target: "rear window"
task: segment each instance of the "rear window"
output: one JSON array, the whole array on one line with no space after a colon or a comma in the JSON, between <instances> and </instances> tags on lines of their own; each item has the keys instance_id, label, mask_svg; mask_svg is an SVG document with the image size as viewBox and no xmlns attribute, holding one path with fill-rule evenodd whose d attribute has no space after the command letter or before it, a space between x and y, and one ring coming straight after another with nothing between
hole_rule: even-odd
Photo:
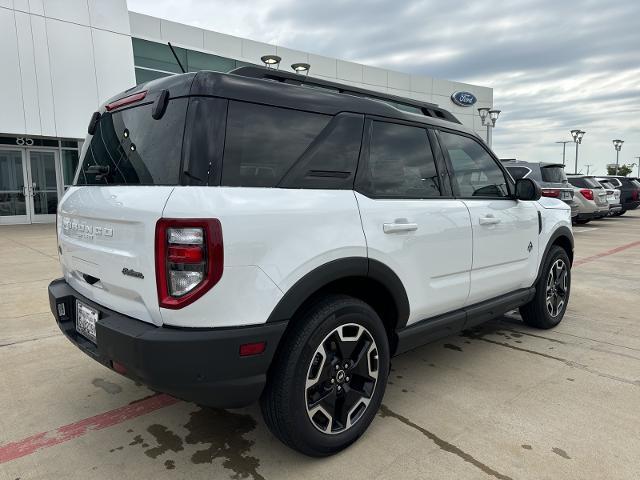
<instances>
[{"instance_id":1,"label":"rear window","mask_svg":"<svg viewBox=\"0 0 640 480\"><path fill-rule=\"evenodd\" d=\"M585 181L588 187L590 188L601 189L603 188L601 184L596 180L593 178L585 178Z\"/></svg>"},{"instance_id":2,"label":"rear window","mask_svg":"<svg viewBox=\"0 0 640 480\"><path fill-rule=\"evenodd\" d=\"M544 182L555 183L563 183L567 181L567 179L563 166L547 166L545 167L541 167L541 177Z\"/></svg>"},{"instance_id":3,"label":"rear window","mask_svg":"<svg viewBox=\"0 0 640 480\"><path fill-rule=\"evenodd\" d=\"M82 162L76 178L75 185L179 185L182 142L187 104L187 98L170 99L165 113L161 119L156 120L151 117L152 104L143 105L110 113L105 112L99 120L95 134L86 139Z\"/></svg>"},{"instance_id":4,"label":"rear window","mask_svg":"<svg viewBox=\"0 0 640 480\"><path fill-rule=\"evenodd\" d=\"M507 169L515 181L526 177L531 171L529 168L520 166L506 166Z\"/></svg>"},{"instance_id":5,"label":"rear window","mask_svg":"<svg viewBox=\"0 0 640 480\"><path fill-rule=\"evenodd\" d=\"M282 178L330 121L332 116L235 101L230 101L229 105L221 185L229 186L260 187L275 187Z\"/></svg>"}]
</instances>

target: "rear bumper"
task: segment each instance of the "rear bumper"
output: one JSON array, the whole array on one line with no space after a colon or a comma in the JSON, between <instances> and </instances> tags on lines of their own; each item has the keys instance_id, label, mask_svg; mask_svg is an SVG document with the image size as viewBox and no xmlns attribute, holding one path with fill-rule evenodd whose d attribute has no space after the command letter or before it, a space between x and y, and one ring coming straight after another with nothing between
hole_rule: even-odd
<instances>
[{"instance_id":1,"label":"rear bumper","mask_svg":"<svg viewBox=\"0 0 640 480\"><path fill-rule=\"evenodd\" d=\"M48 287L50 306L60 329L69 340L90 357L113 370L115 361L126 369L125 376L141 382L154 390L166 393L201 405L230 408L248 405L258 399L266 382L266 373L285 329L287 322L279 322L262 325L233 328L196 329L159 327L131 318L103 307L87 299L70 287L63 278L52 282ZM100 314L96 327L97 346L75 331L75 311L76 299L98 310ZM240 344L266 341L266 349L262 354L244 357L239 356ZM65 316L59 317L57 306L62 302L65 306Z\"/></svg>"}]
</instances>

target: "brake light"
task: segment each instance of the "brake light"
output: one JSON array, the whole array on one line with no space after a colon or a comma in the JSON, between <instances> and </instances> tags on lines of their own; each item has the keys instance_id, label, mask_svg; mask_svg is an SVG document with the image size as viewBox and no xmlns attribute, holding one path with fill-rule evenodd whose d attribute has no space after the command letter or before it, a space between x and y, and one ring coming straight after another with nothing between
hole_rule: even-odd
<instances>
[{"instance_id":1,"label":"brake light","mask_svg":"<svg viewBox=\"0 0 640 480\"><path fill-rule=\"evenodd\" d=\"M146 97L147 91L142 91L122 98L108 104L105 107L107 111L111 111L118 108L140 101Z\"/></svg>"},{"instance_id":2,"label":"brake light","mask_svg":"<svg viewBox=\"0 0 640 480\"><path fill-rule=\"evenodd\" d=\"M221 225L218 219L161 219L157 222L155 239L156 279L159 303L162 308L178 309L190 304L210 290L221 278L223 271L223 241Z\"/></svg>"},{"instance_id":3,"label":"brake light","mask_svg":"<svg viewBox=\"0 0 640 480\"><path fill-rule=\"evenodd\" d=\"M580 192L586 200L594 200L594 195L593 190L589 189L581 189Z\"/></svg>"},{"instance_id":4,"label":"brake light","mask_svg":"<svg viewBox=\"0 0 640 480\"><path fill-rule=\"evenodd\" d=\"M561 193L560 189L542 189L542 195L546 197L555 198L560 198L560 193Z\"/></svg>"},{"instance_id":5,"label":"brake light","mask_svg":"<svg viewBox=\"0 0 640 480\"><path fill-rule=\"evenodd\" d=\"M637 201L639 197L639 193L638 190L634 190L632 193L632 201Z\"/></svg>"}]
</instances>

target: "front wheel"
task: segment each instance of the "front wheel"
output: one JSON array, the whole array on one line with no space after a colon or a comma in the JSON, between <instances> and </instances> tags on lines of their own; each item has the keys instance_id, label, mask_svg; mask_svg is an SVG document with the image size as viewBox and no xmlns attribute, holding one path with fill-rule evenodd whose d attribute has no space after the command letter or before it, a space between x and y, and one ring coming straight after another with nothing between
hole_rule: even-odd
<instances>
[{"instance_id":1,"label":"front wheel","mask_svg":"<svg viewBox=\"0 0 640 480\"><path fill-rule=\"evenodd\" d=\"M327 456L342 450L358 439L366 430L378 411L385 390L389 366L389 347L386 331L377 313L367 304L357 299L340 295L331 295L316 303L295 321L271 368L266 388L261 398L261 408L267 425L275 436L292 448L310 456Z\"/></svg>"},{"instance_id":2,"label":"front wheel","mask_svg":"<svg viewBox=\"0 0 640 480\"><path fill-rule=\"evenodd\" d=\"M566 311L570 295L571 279L570 261L567 252L559 246L553 246L546 257L539 280L536 284L536 292L534 298L527 304L519 308L524 323L537 328L546 329L552 328L560 323Z\"/></svg>"}]
</instances>

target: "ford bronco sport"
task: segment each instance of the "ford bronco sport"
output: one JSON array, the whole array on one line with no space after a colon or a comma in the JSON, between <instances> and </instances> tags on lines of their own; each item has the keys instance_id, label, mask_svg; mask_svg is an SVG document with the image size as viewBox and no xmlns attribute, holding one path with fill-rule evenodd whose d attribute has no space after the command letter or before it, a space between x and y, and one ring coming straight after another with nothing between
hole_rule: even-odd
<instances>
[{"instance_id":1,"label":"ford bronco sport","mask_svg":"<svg viewBox=\"0 0 640 480\"><path fill-rule=\"evenodd\" d=\"M488 147L450 113L437 106L303 76L256 67L243 67L229 74L198 72L162 78L133 88L110 100L92 116L75 180L59 204L57 218L59 256L64 276L49 285L50 307L61 330L71 342L96 361L159 392L207 406L240 407L259 400L267 426L281 441L307 455L326 456L345 448L363 434L378 411L387 381L391 357L519 308L525 324L548 329L561 322L569 301L573 244L569 206L543 196L534 180L524 178L515 182Z\"/></svg>"}]
</instances>

